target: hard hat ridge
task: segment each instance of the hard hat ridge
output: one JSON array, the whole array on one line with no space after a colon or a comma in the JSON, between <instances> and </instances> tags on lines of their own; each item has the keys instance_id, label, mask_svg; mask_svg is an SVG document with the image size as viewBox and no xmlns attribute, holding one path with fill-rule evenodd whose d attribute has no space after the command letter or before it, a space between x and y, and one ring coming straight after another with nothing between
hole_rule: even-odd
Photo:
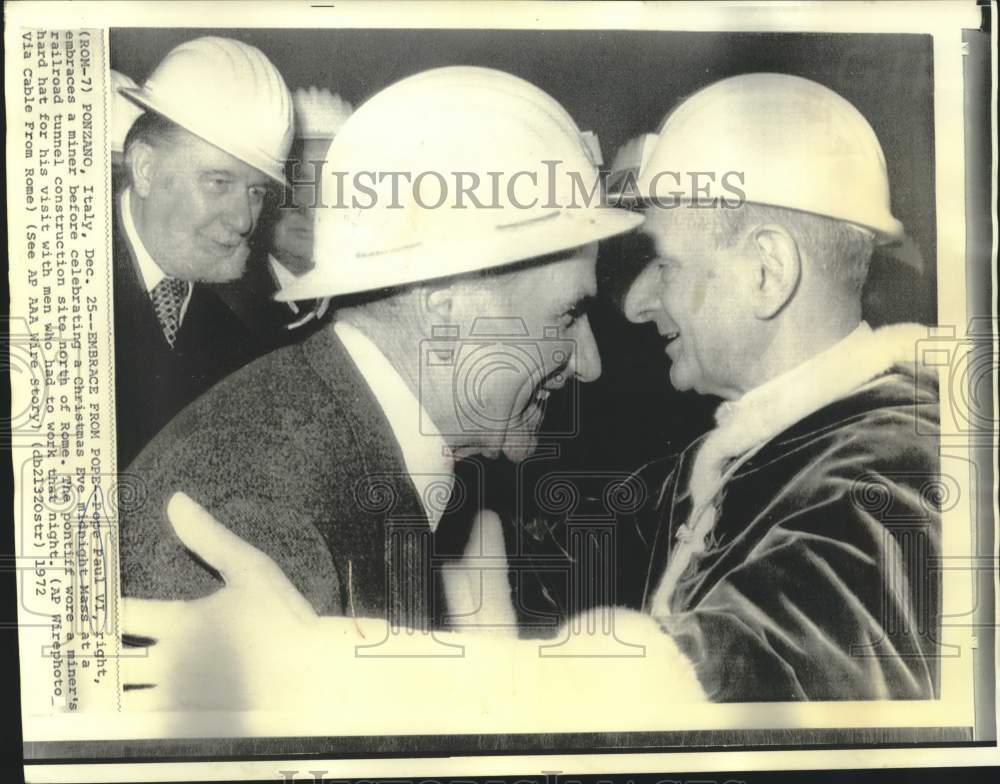
<instances>
[{"instance_id":1,"label":"hard hat ridge","mask_svg":"<svg viewBox=\"0 0 1000 784\"><path fill-rule=\"evenodd\" d=\"M421 72L385 88L360 106L331 143L323 170L324 205L316 210L314 269L277 295L280 300L342 295L479 271L582 246L637 226L642 217L594 203L580 204L573 201L574 178L590 189L598 179L595 149L562 106L541 89L513 75L487 68L456 66ZM335 192L341 203L331 205Z\"/></svg>"},{"instance_id":2,"label":"hard hat ridge","mask_svg":"<svg viewBox=\"0 0 1000 784\"><path fill-rule=\"evenodd\" d=\"M120 88L137 88L136 84L129 76L112 69L110 73L111 86L110 119L110 145L113 153L122 154L124 150L124 142L129 130L136 119L143 113L143 109L127 99L119 92Z\"/></svg>"}]
</instances>

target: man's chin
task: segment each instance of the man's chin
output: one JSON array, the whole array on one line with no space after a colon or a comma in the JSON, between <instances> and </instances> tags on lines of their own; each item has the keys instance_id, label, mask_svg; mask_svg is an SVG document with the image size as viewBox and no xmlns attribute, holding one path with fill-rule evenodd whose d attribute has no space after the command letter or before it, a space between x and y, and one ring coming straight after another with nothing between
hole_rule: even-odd
<instances>
[{"instance_id":1,"label":"man's chin","mask_svg":"<svg viewBox=\"0 0 1000 784\"><path fill-rule=\"evenodd\" d=\"M226 283L242 278L246 271L249 249L244 248L236 250L232 255L207 263L197 278L198 282L211 283Z\"/></svg>"},{"instance_id":2,"label":"man's chin","mask_svg":"<svg viewBox=\"0 0 1000 784\"><path fill-rule=\"evenodd\" d=\"M670 382L674 389L681 392L685 392L693 390L695 386L693 381L690 376L682 371L677 373L675 364L671 369L669 377Z\"/></svg>"},{"instance_id":3,"label":"man's chin","mask_svg":"<svg viewBox=\"0 0 1000 784\"><path fill-rule=\"evenodd\" d=\"M512 441L505 441L500 451L512 462L516 463L521 462L532 456L538 448L538 440L536 436L530 436L524 435Z\"/></svg>"},{"instance_id":4,"label":"man's chin","mask_svg":"<svg viewBox=\"0 0 1000 784\"><path fill-rule=\"evenodd\" d=\"M521 462L534 454L538 446L538 433L522 428L514 432L504 434L502 443L497 432L491 437L486 437L479 443L462 446L453 447L452 455L456 460L474 456L481 456L490 459L498 459L501 455L513 462Z\"/></svg>"},{"instance_id":5,"label":"man's chin","mask_svg":"<svg viewBox=\"0 0 1000 784\"><path fill-rule=\"evenodd\" d=\"M461 460L479 456L494 459L500 456L501 449L497 446L470 445L451 448L451 456L456 460Z\"/></svg>"}]
</instances>

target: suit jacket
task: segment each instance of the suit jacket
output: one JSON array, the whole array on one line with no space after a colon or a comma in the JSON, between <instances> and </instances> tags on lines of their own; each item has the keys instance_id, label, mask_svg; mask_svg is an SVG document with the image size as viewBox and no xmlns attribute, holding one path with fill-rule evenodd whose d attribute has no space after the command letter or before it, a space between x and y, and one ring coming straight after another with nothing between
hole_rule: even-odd
<instances>
[{"instance_id":1,"label":"suit jacket","mask_svg":"<svg viewBox=\"0 0 1000 784\"><path fill-rule=\"evenodd\" d=\"M939 481L937 388L934 380L898 366L845 398L824 407L771 440L727 482L706 553L692 562L676 587L665 627L692 660L708 695L716 701L932 698L938 690L937 635L940 619L940 576L929 568L940 549L940 514L934 498ZM618 521L621 538L649 543L650 560L643 601L650 602L692 506L687 487L700 440L673 459L650 464L633 479L652 502L638 514Z\"/></svg>"},{"instance_id":2,"label":"suit jacket","mask_svg":"<svg viewBox=\"0 0 1000 784\"><path fill-rule=\"evenodd\" d=\"M215 383L253 358L253 337L210 287L196 283L173 348L166 341L121 221L121 201L116 197L113 241L118 461L120 468L128 465L146 443L185 406Z\"/></svg>"},{"instance_id":3,"label":"suit jacket","mask_svg":"<svg viewBox=\"0 0 1000 784\"><path fill-rule=\"evenodd\" d=\"M218 384L166 427L128 469L145 490L142 497L120 509L122 590L126 596L182 600L203 596L222 586L217 575L187 552L171 529L164 506L175 491L184 490L242 538L270 556L320 614L389 617L408 625L425 627L432 622L436 580L430 576L429 525L388 420L331 326L298 345L284 348L260 358Z\"/></svg>"}]
</instances>

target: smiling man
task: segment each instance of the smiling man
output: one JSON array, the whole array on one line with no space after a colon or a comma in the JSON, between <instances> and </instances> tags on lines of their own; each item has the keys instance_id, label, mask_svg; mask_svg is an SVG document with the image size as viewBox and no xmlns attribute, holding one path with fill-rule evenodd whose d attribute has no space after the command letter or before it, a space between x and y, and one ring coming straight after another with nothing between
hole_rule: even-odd
<instances>
[{"instance_id":1,"label":"smiling man","mask_svg":"<svg viewBox=\"0 0 1000 784\"><path fill-rule=\"evenodd\" d=\"M123 467L183 406L251 358L252 336L206 284L240 279L245 269L251 238L271 183L281 181L292 132L291 98L278 72L258 49L234 40L209 37L186 42L171 51L141 88L122 87L121 94L145 111L132 124L124 143L124 188L116 197L114 246L115 262L115 320L119 465Z\"/></svg>"},{"instance_id":2,"label":"smiling man","mask_svg":"<svg viewBox=\"0 0 1000 784\"><path fill-rule=\"evenodd\" d=\"M914 365L916 347L927 328L904 323L873 330L862 319L861 294L875 246L901 239L903 228L891 212L885 159L875 133L857 109L833 91L807 79L777 74L749 74L717 82L686 100L668 115L636 177L654 255L626 296L625 313L632 322L653 324L664 341L673 386L721 398L714 429L675 458L650 465L636 476L654 503L634 520L619 521L623 530L638 530L651 551L643 606L685 650L712 700L736 701L933 698L938 688L939 579L929 565L940 550L940 512L934 496L938 482L937 405L937 380ZM657 174L683 170L740 173L747 202L727 205L709 193L657 190Z\"/></svg>"},{"instance_id":3,"label":"smiling man","mask_svg":"<svg viewBox=\"0 0 1000 784\"><path fill-rule=\"evenodd\" d=\"M149 493L143 504L121 511L123 595L152 599L189 599L206 596L220 587L219 577L186 551L167 520L166 502L178 489L188 493L240 537L271 556L318 614L383 618L418 628L436 627L444 614L470 608L467 576L431 569L429 543L453 488L453 460L472 454L504 454L517 461L533 452L548 396L573 379L587 382L600 376L600 361L585 306L596 293L597 240L635 228L642 217L602 206L567 208L575 176L591 183L597 178L594 151L570 117L550 96L518 78L490 69L454 67L417 74L376 94L346 122L326 152L324 193L336 193L338 172L346 185L340 203L369 205L316 210L314 266L278 293L282 302L333 296L334 320L302 343L266 355L218 384L165 428L133 465ZM486 182L489 171L535 173L538 199L521 189L495 207L472 208L469 192L444 194L399 187L402 174L428 172ZM388 172L397 176L371 179L380 190L351 190L355 172ZM494 542L502 535L495 514L482 521L484 537ZM547 179L553 159L564 164L557 181ZM500 608L496 617L512 619L510 607ZM510 602L502 584L497 599ZM126 619L141 629L142 617Z\"/></svg>"}]
</instances>

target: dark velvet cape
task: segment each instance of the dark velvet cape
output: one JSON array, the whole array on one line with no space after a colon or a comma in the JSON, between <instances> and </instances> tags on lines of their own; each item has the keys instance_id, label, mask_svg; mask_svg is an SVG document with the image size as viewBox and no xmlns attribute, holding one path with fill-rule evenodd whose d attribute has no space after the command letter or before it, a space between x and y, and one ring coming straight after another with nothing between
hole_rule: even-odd
<instances>
[{"instance_id":1,"label":"dark velvet cape","mask_svg":"<svg viewBox=\"0 0 1000 784\"><path fill-rule=\"evenodd\" d=\"M691 659L710 698L716 701L750 701L932 698L937 695L939 683L937 631L940 623L940 576L932 566L940 550L938 400L935 380L898 366L848 396L822 408L769 441L726 483L706 553L693 560L677 585L664 626ZM649 464L632 478L650 501L639 513L618 520L621 537L644 545L651 555L641 602L647 607L677 543L676 532L687 520L691 505L687 487L699 440L678 457ZM620 581L626 587L639 584L633 576ZM634 573L634 564L620 567Z\"/></svg>"}]
</instances>

